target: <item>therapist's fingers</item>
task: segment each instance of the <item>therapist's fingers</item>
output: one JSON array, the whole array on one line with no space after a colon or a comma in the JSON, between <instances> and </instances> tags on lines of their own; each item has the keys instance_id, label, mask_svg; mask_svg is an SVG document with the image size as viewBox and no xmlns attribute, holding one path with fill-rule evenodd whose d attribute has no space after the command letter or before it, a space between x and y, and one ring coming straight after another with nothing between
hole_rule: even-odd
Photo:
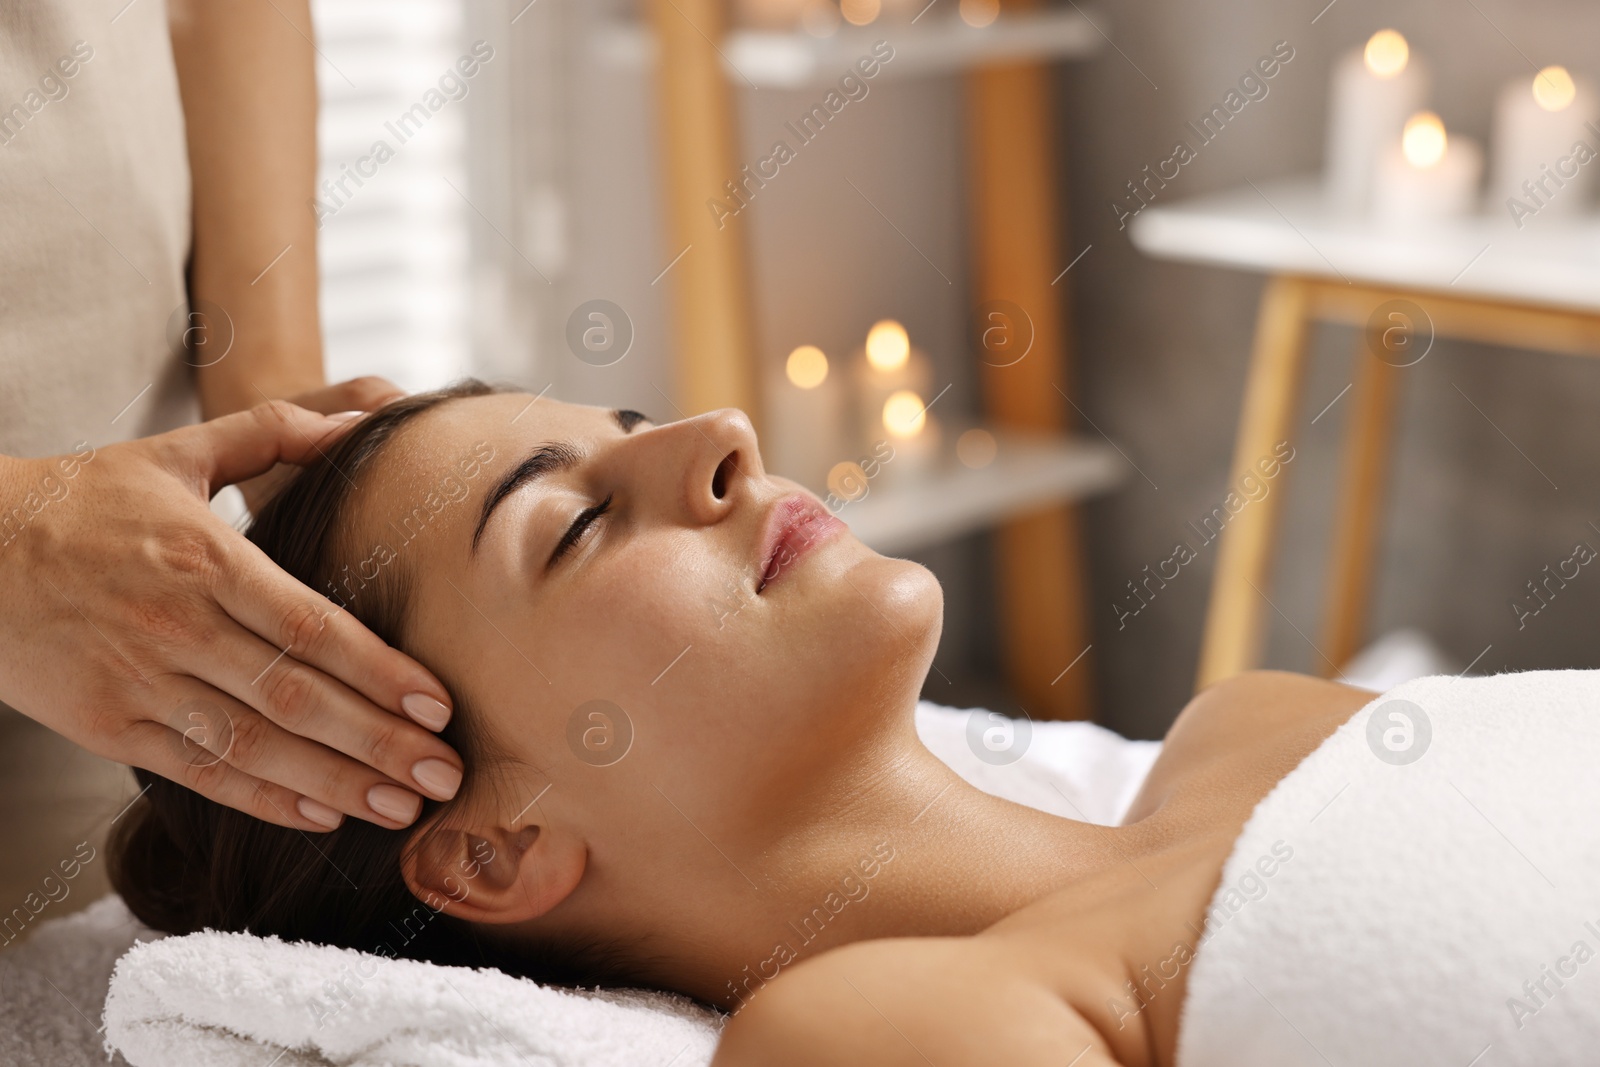
<instances>
[{"instance_id":1,"label":"therapist's fingers","mask_svg":"<svg viewBox=\"0 0 1600 1067\"><path fill-rule=\"evenodd\" d=\"M352 411L370 412L394 400L406 396L406 392L393 382L379 376L363 376L331 384L309 392L298 394L288 398L291 402L312 411L330 414Z\"/></svg>"},{"instance_id":2,"label":"therapist's fingers","mask_svg":"<svg viewBox=\"0 0 1600 1067\"><path fill-rule=\"evenodd\" d=\"M386 404L407 395L403 389L387 379L377 376L363 376L328 385L286 398L292 403L307 410L338 417L348 417L353 421L356 416L374 411ZM287 485L296 472L293 465L280 463L265 474L237 483L252 514L259 514L266 503Z\"/></svg>"},{"instance_id":3,"label":"therapist's fingers","mask_svg":"<svg viewBox=\"0 0 1600 1067\"><path fill-rule=\"evenodd\" d=\"M227 616L271 646L285 669L244 693L237 689L242 664L233 664L231 692L270 719L300 733L314 723L345 753L441 799L440 783L461 770L456 753L425 731L442 729L450 717L450 698L444 687L415 660L390 647L324 596L314 593L271 562L261 550L240 536L227 537L227 559L210 591ZM205 474L215 484L260 472L260 464L279 461L300 462L321 454L338 424L290 404L274 403L206 424ZM435 772L418 781L417 765L425 761ZM268 666L265 662L242 676L253 679ZM361 810L340 809L361 816Z\"/></svg>"},{"instance_id":4,"label":"therapist's fingers","mask_svg":"<svg viewBox=\"0 0 1600 1067\"><path fill-rule=\"evenodd\" d=\"M193 763L222 761L255 779L279 785L330 809L393 829L409 826L420 812L421 800L414 792L381 773L310 738L286 729L246 704L192 677L180 683L182 717L194 721L185 728L188 747L184 754ZM168 725L184 726L181 720Z\"/></svg>"},{"instance_id":5,"label":"therapist's fingers","mask_svg":"<svg viewBox=\"0 0 1600 1067\"><path fill-rule=\"evenodd\" d=\"M329 598L318 595L278 568L259 548L241 537L231 548L229 565L214 591L219 605L238 623L290 657L340 681L382 709L406 717L433 731L443 728L451 715L449 692L419 662L389 646Z\"/></svg>"},{"instance_id":6,"label":"therapist's fingers","mask_svg":"<svg viewBox=\"0 0 1600 1067\"><path fill-rule=\"evenodd\" d=\"M284 400L273 400L250 409L171 432L159 439L175 452L181 466L206 486L207 495L218 488L261 475L280 462L301 465L318 460L357 413L345 413L345 418L314 413Z\"/></svg>"},{"instance_id":7,"label":"therapist's fingers","mask_svg":"<svg viewBox=\"0 0 1600 1067\"><path fill-rule=\"evenodd\" d=\"M256 776L279 782L348 814L385 825L410 824L421 806L413 790L438 800L448 800L458 791L463 771L458 756L442 741L399 716L386 712L335 679L250 633L229 618L218 621L217 633L186 667L234 699L228 705L244 715L235 732L244 739L227 758L232 764Z\"/></svg>"},{"instance_id":8,"label":"therapist's fingers","mask_svg":"<svg viewBox=\"0 0 1600 1067\"><path fill-rule=\"evenodd\" d=\"M186 787L207 798L270 823L309 832L325 832L338 827L344 818L337 812L302 803L303 798L284 786L252 777L205 749L202 740L211 735L209 724L203 732L199 723L179 729L147 719L129 725L121 740L121 759Z\"/></svg>"}]
</instances>

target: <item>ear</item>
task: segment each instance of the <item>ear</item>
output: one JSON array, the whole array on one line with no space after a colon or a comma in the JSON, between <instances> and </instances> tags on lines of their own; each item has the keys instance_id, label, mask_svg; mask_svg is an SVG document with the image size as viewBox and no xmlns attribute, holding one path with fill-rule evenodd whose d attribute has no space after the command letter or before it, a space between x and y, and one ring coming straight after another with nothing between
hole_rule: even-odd
<instances>
[{"instance_id":1,"label":"ear","mask_svg":"<svg viewBox=\"0 0 1600 1067\"><path fill-rule=\"evenodd\" d=\"M412 893L431 907L468 922L505 925L541 917L568 897L581 881L586 865L587 847L580 837L536 824L515 829L487 826L464 828L458 825L435 824L416 831L402 860L402 877Z\"/></svg>"}]
</instances>

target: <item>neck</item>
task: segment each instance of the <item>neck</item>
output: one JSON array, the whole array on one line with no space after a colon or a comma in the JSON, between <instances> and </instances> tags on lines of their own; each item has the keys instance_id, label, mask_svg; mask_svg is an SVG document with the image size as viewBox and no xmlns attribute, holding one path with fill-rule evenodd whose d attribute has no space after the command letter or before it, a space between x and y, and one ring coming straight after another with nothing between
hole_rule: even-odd
<instances>
[{"instance_id":1,"label":"neck","mask_svg":"<svg viewBox=\"0 0 1600 1067\"><path fill-rule=\"evenodd\" d=\"M923 746L909 723L854 771L794 807L801 813L783 839L746 853L714 882L720 891L701 894L661 957L663 984L735 1011L786 968L828 949L869 938L973 935L1044 895L1072 883L1104 861L1093 826L1022 807L972 788Z\"/></svg>"}]
</instances>

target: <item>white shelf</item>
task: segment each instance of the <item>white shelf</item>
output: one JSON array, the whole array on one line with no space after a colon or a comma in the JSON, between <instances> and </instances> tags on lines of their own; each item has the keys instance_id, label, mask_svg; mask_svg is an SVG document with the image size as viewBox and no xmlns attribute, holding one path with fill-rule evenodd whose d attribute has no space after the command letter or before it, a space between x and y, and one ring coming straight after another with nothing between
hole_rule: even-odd
<instances>
[{"instance_id":1,"label":"white shelf","mask_svg":"<svg viewBox=\"0 0 1600 1067\"><path fill-rule=\"evenodd\" d=\"M1519 231L1505 212L1472 216L1409 228L1341 214L1328 207L1316 177L1250 185L1218 194L1147 207L1129 223L1132 244L1149 255L1269 273L1291 273L1457 295L1567 307L1588 311L1600 310L1600 216L1535 219Z\"/></svg>"},{"instance_id":2,"label":"white shelf","mask_svg":"<svg viewBox=\"0 0 1600 1067\"><path fill-rule=\"evenodd\" d=\"M870 55L875 42L887 41L894 47L894 58L882 67L874 80L957 72L985 63L1078 58L1096 53L1106 42L1096 26L1105 28L1105 17L1070 9L1003 15L987 28L974 28L936 9L914 24L892 21L860 27L845 26L829 37L819 38L799 30L787 32L735 30L727 34L720 47L727 76L733 84L782 89L831 86L862 57ZM598 57L613 65L637 68L655 63L655 41L647 26L638 22L611 22L598 32L594 44Z\"/></svg>"},{"instance_id":3,"label":"white shelf","mask_svg":"<svg viewBox=\"0 0 1600 1067\"><path fill-rule=\"evenodd\" d=\"M1082 13L1073 9L1054 11L1002 16L989 26L977 30L946 13L932 12L915 24L892 23L844 28L828 38L817 38L803 32L771 32L739 31L729 35L724 47L726 73L734 80L747 79L759 87L796 88L831 84L879 41L888 41L894 48L894 59L881 67L879 77L891 78L952 72L991 62L1075 58L1093 54L1105 41Z\"/></svg>"},{"instance_id":4,"label":"white shelf","mask_svg":"<svg viewBox=\"0 0 1600 1067\"><path fill-rule=\"evenodd\" d=\"M1127 464L1110 445L1101 442L993 430L998 446L996 458L989 466L974 470L956 464L930 472L924 479L904 485L871 486L867 497L844 505L836 512L858 538L876 551L891 554L906 553L990 526L1005 519L1095 495L1116 485L1125 477Z\"/></svg>"}]
</instances>

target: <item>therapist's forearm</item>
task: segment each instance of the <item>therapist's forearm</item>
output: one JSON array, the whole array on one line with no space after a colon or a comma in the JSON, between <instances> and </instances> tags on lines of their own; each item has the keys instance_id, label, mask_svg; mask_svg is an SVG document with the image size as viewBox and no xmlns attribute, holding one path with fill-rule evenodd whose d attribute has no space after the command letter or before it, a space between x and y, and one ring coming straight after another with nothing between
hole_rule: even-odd
<instances>
[{"instance_id":1,"label":"therapist's forearm","mask_svg":"<svg viewBox=\"0 0 1600 1067\"><path fill-rule=\"evenodd\" d=\"M317 293L316 228L310 205L315 183L317 102L309 0L170 0L171 35L186 122L193 202L193 248L189 282L191 302L206 317L206 343L195 354L202 412L207 419L324 385ZM229 326L206 305L221 307L231 323L232 345L219 359Z\"/></svg>"}]
</instances>

